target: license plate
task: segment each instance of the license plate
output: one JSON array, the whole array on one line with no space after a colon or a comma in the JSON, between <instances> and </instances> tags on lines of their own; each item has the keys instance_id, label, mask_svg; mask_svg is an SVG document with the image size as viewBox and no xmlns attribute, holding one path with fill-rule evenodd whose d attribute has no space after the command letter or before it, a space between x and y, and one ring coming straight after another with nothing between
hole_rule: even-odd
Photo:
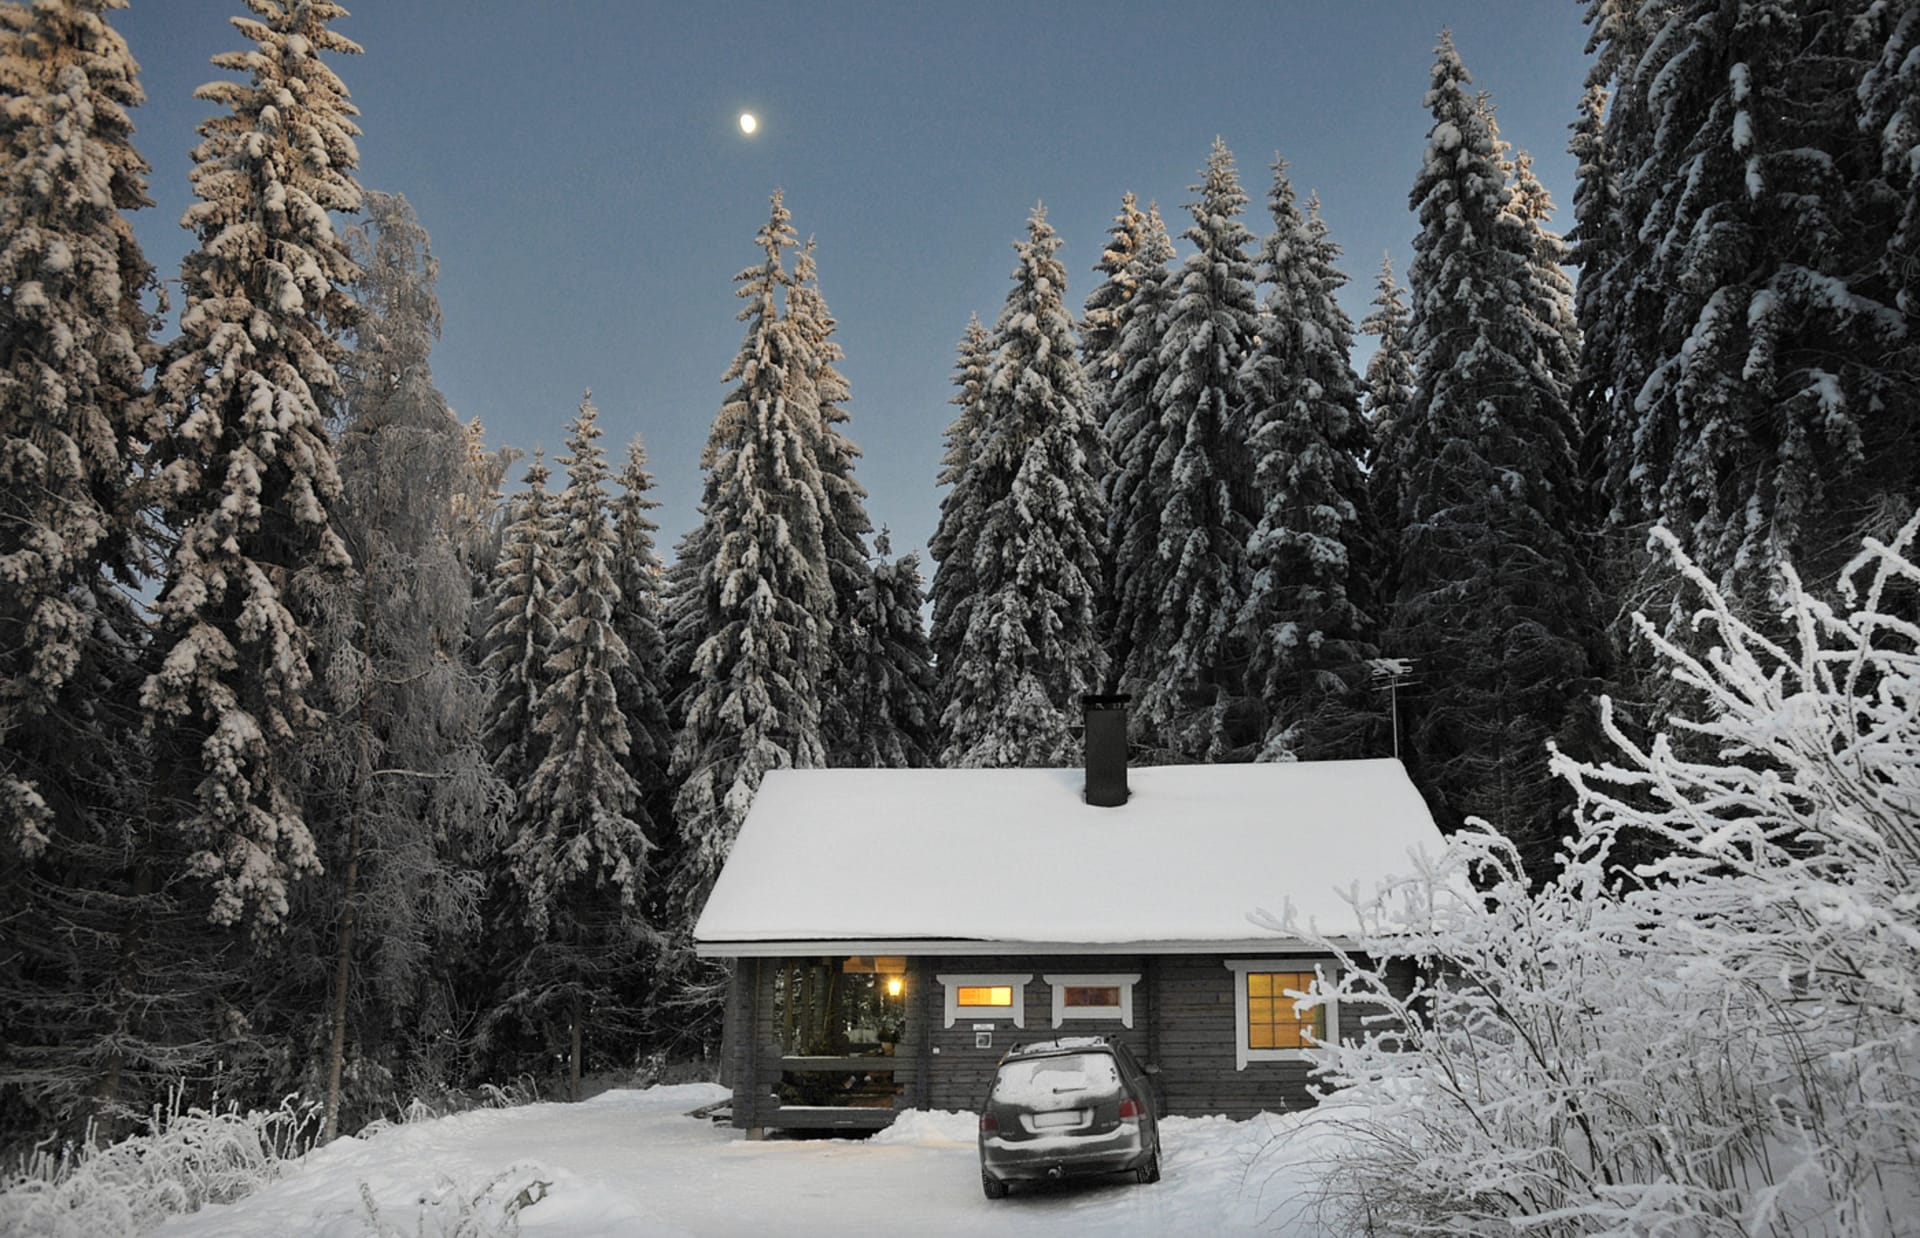
<instances>
[{"instance_id":1,"label":"license plate","mask_svg":"<svg viewBox=\"0 0 1920 1238\"><path fill-rule=\"evenodd\" d=\"M1084 1110L1071 1110L1040 1113L1033 1115L1033 1123L1036 1128L1053 1128L1082 1125L1084 1121Z\"/></svg>"}]
</instances>

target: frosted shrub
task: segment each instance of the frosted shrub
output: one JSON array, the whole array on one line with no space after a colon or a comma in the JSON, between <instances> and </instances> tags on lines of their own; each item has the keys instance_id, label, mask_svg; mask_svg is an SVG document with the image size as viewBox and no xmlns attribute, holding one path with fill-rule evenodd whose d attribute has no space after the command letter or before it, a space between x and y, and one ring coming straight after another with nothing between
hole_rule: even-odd
<instances>
[{"instance_id":1,"label":"frosted shrub","mask_svg":"<svg viewBox=\"0 0 1920 1238\"><path fill-rule=\"evenodd\" d=\"M107 1234L134 1235L157 1224L169 1215L193 1212L205 1204L230 1202L250 1194L276 1176L282 1164L309 1148L317 1117L314 1108L289 1099L277 1109L241 1113L235 1106L181 1109L177 1092L166 1111L155 1109L146 1132L103 1147L90 1140L54 1153L42 1150L0 1177L0 1234L30 1234L46 1238L93 1238Z\"/></svg>"},{"instance_id":2,"label":"frosted shrub","mask_svg":"<svg viewBox=\"0 0 1920 1238\"><path fill-rule=\"evenodd\" d=\"M456 1180L440 1174L435 1186L404 1207L391 1206L383 1211L366 1182L358 1186L366 1222L371 1226L369 1238L513 1238L520 1233L519 1214L545 1197L553 1184L541 1175L547 1171L529 1163L521 1163L483 1180ZM405 1212L413 1224L401 1225L395 1219L396 1213Z\"/></svg>"},{"instance_id":3,"label":"frosted shrub","mask_svg":"<svg viewBox=\"0 0 1920 1238\"><path fill-rule=\"evenodd\" d=\"M1320 1071L1359 1107L1347 1150L1328 1165L1320 1202L1339 1233L1859 1235L1920 1232L1920 758L1920 569L1913 560L1918 517L1889 546L1871 541L1846 571L1840 611L1810 596L1786 574L1778 642L1749 625L1664 533L1658 534L1703 603L1694 624L1708 652L1696 656L1640 624L1667 669L1701 704L1669 725L1711 758L1687 759L1665 733L1642 749L1602 713L1616 759L1594 766L1555 755L1554 768L1578 793L1578 826L1563 873L1532 895L1510 844L1487 831L1458 835L1445 856L1360 906L1366 930L1334 987L1343 1002L1369 1003L1401 1023L1324 1053ZM1394 998L1379 972L1353 962L1356 955L1414 957L1423 977L1411 997ZM1657 837L1665 858L1632 868L1613 858L1630 832L1640 854ZM1466 889L1467 872L1482 878L1483 895Z\"/></svg>"}]
</instances>

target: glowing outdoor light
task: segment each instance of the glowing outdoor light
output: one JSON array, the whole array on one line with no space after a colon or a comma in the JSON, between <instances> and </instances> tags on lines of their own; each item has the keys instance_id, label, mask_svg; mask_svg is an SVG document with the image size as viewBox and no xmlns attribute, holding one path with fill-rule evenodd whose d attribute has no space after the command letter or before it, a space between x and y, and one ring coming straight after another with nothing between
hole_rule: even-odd
<instances>
[{"instance_id":1,"label":"glowing outdoor light","mask_svg":"<svg viewBox=\"0 0 1920 1238\"><path fill-rule=\"evenodd\" d=\"M890 976L887 980L887 994L891 997L897 997L901 995L903 987L902 979L898 976Z\"/></svg>"}]
</instances>

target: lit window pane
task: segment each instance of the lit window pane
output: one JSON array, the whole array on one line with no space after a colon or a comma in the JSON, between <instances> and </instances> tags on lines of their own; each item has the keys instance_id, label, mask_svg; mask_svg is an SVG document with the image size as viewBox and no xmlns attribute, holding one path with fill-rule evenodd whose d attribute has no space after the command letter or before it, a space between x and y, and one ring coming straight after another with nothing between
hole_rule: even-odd
<instances>
[{"instance_id":1,"label":"lit window pane","mask_svg":"<svg viewBox=\"0 0 1920 1238\"><path fill-rule=\"evenodd\" d=\"M1316 979L1314 972L1276 972L1272 973L1248 973L1246 1006L1249 1049L1287 1049L1308 1048L1324 1038L1325 1008L1302 1011L1297 1004L1305 999L1286 995L1290 993L1305 994Z\"/></svg>"},{"instance_id":2,"label":"lit window pane","mask_svg":"<svg viewBox=\"0 0 1920 1238\"><path fill-rule=\"evenodd\" d=\"M1012 988L1008 986L963 986L958 989L956 1001L960 1007L1010 1007L1012 1003Z\"/></svg>"}]
</instances>

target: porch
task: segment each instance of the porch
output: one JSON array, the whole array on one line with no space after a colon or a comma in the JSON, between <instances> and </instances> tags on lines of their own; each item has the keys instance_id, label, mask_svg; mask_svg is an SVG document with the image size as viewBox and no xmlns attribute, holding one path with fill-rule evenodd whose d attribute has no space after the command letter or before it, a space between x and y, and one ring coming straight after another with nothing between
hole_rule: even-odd
<instances>
[{"instance_id":1,"label":"porch","mask_svg":"<svg viewBox=\"0 0 1920 1238\"><path fill-rule=\"evenodd\" d=\"M852 1132L884 1129L901 1109L926 1108L925 1007L930 979L925 961L896 956L832 955L828 956L738 959L727 1011L728 1056L734 1089L732 1125L749 1130L796 1129Z\"/></svg>"}]
</instances>

